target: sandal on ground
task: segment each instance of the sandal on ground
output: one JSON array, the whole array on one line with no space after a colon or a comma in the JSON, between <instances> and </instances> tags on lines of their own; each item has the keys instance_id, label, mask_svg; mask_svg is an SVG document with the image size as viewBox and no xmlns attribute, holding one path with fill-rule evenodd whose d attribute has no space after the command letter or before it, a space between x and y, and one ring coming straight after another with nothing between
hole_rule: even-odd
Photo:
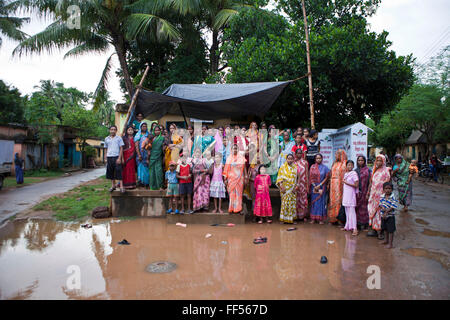
<instances>
[{"instance_id":1,"label":"sandal on ground","mask_svg":"<svg viewBox=\"0 0 450 320\"><path fill-rule=\"evenodd\" d=\"M319 221L319 225L324 225L324 222L321 221L320 223Z\"/></svg>"},{"instance_id":2,"label":"sandal on ground","mask_svg":"<svg viewBox=\"0 0 450 320\"><path fill-rule=\"evenodd\" d=\"M264 222L261 220L260 220L256 223L261 224Z\"/></svg>"},{"instance_id":3,"label":"sandal on ground","mask_svg":"<svg viewBox=\"0 0 450 320\"><path fill-rule=\"evenodd\" d=\"M125 193L125 189L124 188L120 188L120 191L122 194Z\"/></svg>"},{"instance_id":4,"label":"sandal on ground","mask_svg":"<svg viewBox=\"0 0 450 320\"><path fill-rule=\"evenodd\" d=\"M272 223L272 220L267 220L267 223L270 223L268 224Z\"/></svg>"},{"instance_id":5,"label":"sandal on ground","mask_svg":"<svg viewBox=\"0 0 450 320\"><path fill-rule=\"evenodd\" d=\"M116 187L111 187L109 190L109 192L114 192L112 191L116 190Z\"/></svg>"}]
</instances>

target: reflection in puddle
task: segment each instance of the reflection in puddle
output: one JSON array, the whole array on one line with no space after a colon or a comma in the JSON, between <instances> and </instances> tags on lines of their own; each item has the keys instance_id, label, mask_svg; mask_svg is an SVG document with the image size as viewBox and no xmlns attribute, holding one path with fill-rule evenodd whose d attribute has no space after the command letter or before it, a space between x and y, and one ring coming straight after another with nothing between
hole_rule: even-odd
<instances>
[{"instance_id":1,"label":"reflection in puddle","mask_svg":"<svg viewBox=\"0 0 450 320\"><path fill-rule=\"evenodd\" d=\"M405 284L399 274L394 272L396 264L394 251L381 249L374 239L360 236L355 237L334 227L302 224L293 232L287 232L285 226L248 224L238 225L233 228L218 228L202 225L191 225L187 228L179 228L174 225L168 225L164 219L139 219L119 222L115 219L93 220L91 229L82 228L79 223L65 223L48 220L15 221L0 230L0 299L300 299L409 298L411 290L400 296L398 288ZM384 291L368 290L366 286L367 267L374 264L381 266L384 276ZM167 261L175 264L177 268L168 273L150 273L146 270L150 263ZM74 290L68 281L73 274L72 266L79 266L81 288ZM258 237L267 237L267 243L255 245L252 240ZM121 246L116 243L125 238L130 242L130 246ZM322 255L327 256L329 263L322 265L319 261ZM214 236L207 239L203 236L209 231Z\"/></svg>"}]
</instances>

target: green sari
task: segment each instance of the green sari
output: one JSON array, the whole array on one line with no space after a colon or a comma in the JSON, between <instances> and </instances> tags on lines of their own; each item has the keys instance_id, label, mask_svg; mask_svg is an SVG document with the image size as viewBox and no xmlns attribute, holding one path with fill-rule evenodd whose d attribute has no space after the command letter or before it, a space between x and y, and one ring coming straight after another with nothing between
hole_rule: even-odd
<instances>
[{"instance_id":1,"label":"green sari","mask_svg":"<svg viewBox=\"0 0 450 320\"><path fill-rule=\"evenodd\" d=\"M163 184L163 167L162 169L163 152L164 138L161 134L154 138L152 144L150 156L149 160L150 178L150 186L151 190L158 190L162 188Z\"/></svg>"},{"instance_id":2,"label":"green sari","mask_svg":"<svg viewBox=\"0 0 450 320\"><path fill-rule=\"evenodd\" d=\"M394 165L393 170L399 169L395 174L398 190L399 200L401 204L407 206L411 205L412 199L412 180L408 184L409 174L410 176L409 169L409 163L402 158L402 162L399 167L397 164Z\"/></svg>"}]
</instances>

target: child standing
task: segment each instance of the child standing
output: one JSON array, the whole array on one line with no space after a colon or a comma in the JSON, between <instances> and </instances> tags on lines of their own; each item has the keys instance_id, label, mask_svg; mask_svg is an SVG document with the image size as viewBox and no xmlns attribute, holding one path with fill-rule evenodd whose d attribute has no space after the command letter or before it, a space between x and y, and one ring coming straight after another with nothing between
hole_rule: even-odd
<instances>
[{"instance_id":1,"label":"child standing","mask_svg":"<svg viewBox=\"0 0 450 320\"><path fill-rule=\"evenodd\" d=\"M381 219L381 228L386 234L385 241L381 243L386 245L385 247L389 249L393 248L393 244L394 232L396 231L395 218L395 211L398 207L399 202L395 197L393 193L393 186L391 182L387 182L383 184L383 190L384 194L382 194L379 204L379 207Z\"/></svg>"},{"instance_id":2,"label":"child standing","mask_svg":"<svg viewBox=\"0 0 450 320\"><path fill-rule=\"evenodd\" d=\"M179 180L179 192L181 200L181 214L184 214L185 210L184 201L186 195L187 201L187 208L186 213L192 214L191 206L193 189L192 178L192 172L190 164L187 163L187 153L183 153L183 155L181 158L181 162L178 166L176 170L177 174L176 176Z\"/></svg>"},{"instance_id":3,"label":"child standing","mask_svg":"<svg viewBox=\"0 0 450 320\"><path fill-rule=\"evenodd\" d=\"M222 199L225 198L225 185L223 181L223 177L222 175L223 169L222 156L219 152L215 156L215 161L214 166L210 169L212 169L212 176L210 188L210 195L214 200L214 204L215 210L214 208L213 214L218 212L223 213L221 207ZM216 205L218 201L218 206Z\"/></svg>"},{"instance_id":4,"label":"child standing","mask_svg":"<svg viewBox=\"0 0 450 320\"><path fill-rule=\"evenodd\" d=\"M354 162L352 160L348 160L346 166L347 171L344 175L343 197L342 204L345 208L346 218L346 223L344 228L341 228L341 230L346 231L353 230L352 236L358 236L356 213L355 209L356 205L356 193L358 189L359 185L358 175L356 171L353 171L354 166Z\"/></svg>"},{"instance_id":5,"label":"child standing","mask_svg":"<svg viewBox=\"0 0 450 320\"><path fill-rule=\"evenodd\" d=\"M410 174L417 177L419 172L417 161L418 160L413 159L412 161L411 159L411 165L410 163L409 170Z\"/></svg>"},{"instance_id":6,"label":"child standing","mask_svg":"<svg viewBox=\"0 0 450 320\"><path fill-rule=\"evenodd\" d=\"M269 192L269 189L271 184L271 180L270 176L266 173L266 169L263 165L259 165L257 172L258 174L255 179L254 183L255 193L254 214L256 217L260 217L259 224L263 224L263 219L266 218L267 223L272 223L271 216L272 218L272 210Z\"/></svg>"},{"instance_id":7,"label":"child standing","mask_svg":"<svg viewBox=\"0 0 450 320\"><path fill-rule=\"evenodd\" d=\"M106 178L111 180L111 188L109 189L110 193L116 189L116 185L115 180L118 180L119 182L121 193L124 193L125 191L123 187L122 176L123 151L124 142L121 137L116 135L117 131L117 127L114 125L109 128L110 135L105 138L105 145L107 149L107 159Z\"/></svg>"},{"instance_id":8,"label":"child standing","mask_svg":"<svg viewBox=\"0 0 450 320\"><path fill-rule=\"evenodd\" d=\"M174 208L175 209L174 214L179 214L180 213L178 209L177 210L178 201L179 189L177 175L176 170L176 166L175 162L171 161L169 163L169 169L165 174L165 178L167 185L167 192L166 194L169 198L169 209L166 213L172 213Z\"/></svg>"}]
</instances>

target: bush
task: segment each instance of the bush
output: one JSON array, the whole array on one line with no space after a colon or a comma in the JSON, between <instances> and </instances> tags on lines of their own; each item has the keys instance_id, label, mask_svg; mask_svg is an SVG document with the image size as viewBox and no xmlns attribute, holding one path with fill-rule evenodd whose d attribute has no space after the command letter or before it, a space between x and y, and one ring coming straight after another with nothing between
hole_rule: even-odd
<instances>
[{"instance_id":1,"label":"bush","mask_svg":"<svg viewBox=\"0 0 450 320\"><path fill-rule=\"evenodd\" d=\"M94 147L87 145L89 146L86 146L84 151L87 158L88 157L93 157L95 158L97 154L97 152L95 148Z\"/></svg>"}]
</instances>

